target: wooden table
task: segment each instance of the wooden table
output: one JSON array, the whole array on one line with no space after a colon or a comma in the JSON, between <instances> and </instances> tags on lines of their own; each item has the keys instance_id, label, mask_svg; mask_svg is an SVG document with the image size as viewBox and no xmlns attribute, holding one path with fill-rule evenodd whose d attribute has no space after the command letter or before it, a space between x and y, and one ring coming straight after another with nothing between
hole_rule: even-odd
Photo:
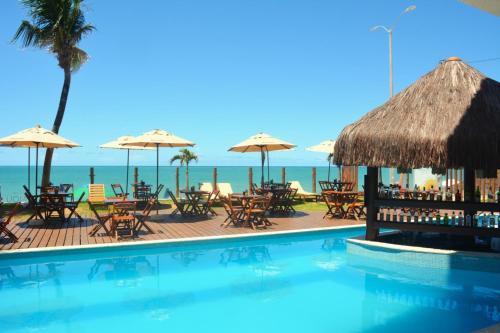
<instances>
[{"instance_id":1,"label":"wooden table","mask_svg":"<svg viewBox=\"0 0 500 333\"><path fill-rule=\"evenodd\" d=\"M59 192L50 192L46 193L42 193L33 197L38 200L41 206L41 211L44 223L53 218L62 222L66 222L65 211L65 204L68 198L73 196L73 193Z\"/></svg>"},{"instance_id":2,"label":"wooden table","mask_svg":"<svg viewBox=\"0 0 500 333\"><path fill-rule=\"evenodd\" d=\"M357 201L358 196L358 192L352 191L334 191L328 190L323 192L323 194L329 210L326 215L330 215L334 216L338 214L340 218L346 218L348 213L344 206L352 204Z\"/></svg>"},{"instance_id":3,"label":"wooden table","mask_svg":"<svg viewBox=\"0 0 500 333\"><path fill-rule=\"evenodd\" d=\"M180 190L180 193L184 194L188 203L184 211L187 214L198 216L202 216L207 215L208 211L204 209L202 204L200 204L202 197L210 194L210 192L197 190L191 191L193 190Z\"/></svg>"}]
</instances>

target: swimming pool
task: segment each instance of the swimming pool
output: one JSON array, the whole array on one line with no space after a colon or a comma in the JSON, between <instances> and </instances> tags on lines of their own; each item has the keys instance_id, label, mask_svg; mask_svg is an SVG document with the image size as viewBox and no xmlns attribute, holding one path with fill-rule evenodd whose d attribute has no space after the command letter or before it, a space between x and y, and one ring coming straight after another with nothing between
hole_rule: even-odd
<instances>
[{"instance_id":1,"label":"swimming pool","mask_svg":"<svg viewBox=\"0 0 500 333\"><path fill-rule=\"evenodd\" d=\"M51 255L41 253L27 259L0 259L0 332L254 332L465 332L500 323L500 275L495 273L449 269L423 268L410 265L388 265L384 262L349 254L346 250L346 238L362 234L365 229L356 229L186 244L99 250Z\"/></svg>"}]
</instances>

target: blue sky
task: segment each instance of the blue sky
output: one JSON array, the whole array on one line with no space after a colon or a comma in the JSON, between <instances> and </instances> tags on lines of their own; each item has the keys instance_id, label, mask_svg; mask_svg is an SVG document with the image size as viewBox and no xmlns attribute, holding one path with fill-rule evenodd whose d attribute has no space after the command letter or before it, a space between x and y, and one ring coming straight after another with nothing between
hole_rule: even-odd
<instances>
[{"instance_id":1,"label":"blue sky","mask_svg":"<svg viewBox=\"0 0 500 333\"><path fill-rule=\"evenodd\" d=\"M55 151L55 165L112 165L125 163L123 152L100 150L98 145L125 134L136 135L155 128L161 128L196 142L201 165L256 165L260 161L255 154L228 153L227 148L262 130L299 146L295 151L272 153L272 165L324 165L325 155L304 151L306 147L337 136L344 127L388 99L388 44L385 32L369 32L370 27L380 24L389 25L407 6L415 4L417 9L401 18L394 33L394 81L396 93L436 66L441 59L454 55L470 61L500 57L499 18L455 0L425 1L244 0L160 0L154 1L86 0L87 20L97 27L97 31L82 42L80 46L91 55L91 60L74 75L65 117L60 134L82 144L84 148ZM18 1L5 0L0 2L0 46L1 74L0 87L1 137L37 124L50 129L57 108L63 77L54 57L45 51L22 48L9 42L26 12ZM20 149L0 149L0 165L26 165L26 152ZM492 79L500 80L500 61L471 63ZM139 152L133 155L134 164L154 165L155 153ZM165 164L176 150L162 149L160 162Z\"/></svg>"}]
</instances>

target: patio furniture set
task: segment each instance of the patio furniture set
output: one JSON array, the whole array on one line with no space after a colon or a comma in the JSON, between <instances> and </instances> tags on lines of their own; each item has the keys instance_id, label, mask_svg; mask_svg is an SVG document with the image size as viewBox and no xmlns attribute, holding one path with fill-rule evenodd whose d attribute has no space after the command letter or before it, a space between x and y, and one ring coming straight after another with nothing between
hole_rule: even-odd
<instances>
[{"instance_id":1,"label":"patio furniture set","mask_svg":"<svg viewBox=\"0 0 500 333\"><path fill-rule=\"evenodd\" d=\"M323 218L333 218L335 217L344 219L353 218L357 220L366 217L363 192L354 191L354 183L349 182L329 181L319 181L322 192L321 197L322 195L323 200L327 206L327 211Z\"/></svg>"}]
</instances>

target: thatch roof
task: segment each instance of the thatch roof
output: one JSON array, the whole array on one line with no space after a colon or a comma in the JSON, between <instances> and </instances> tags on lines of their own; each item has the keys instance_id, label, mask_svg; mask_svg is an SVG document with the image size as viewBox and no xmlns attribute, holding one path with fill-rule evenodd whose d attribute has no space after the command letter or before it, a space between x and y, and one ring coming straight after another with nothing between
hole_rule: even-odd
<instances>
[{"instance_id":1,"label":"thatch roof","mask_svg":"<svg viewBox=\"0 0 500 333\"><path fill-rule=\"evenodd\" d=\"M382 167L420 168L424 167L445 168L454 168L467 167L490 170L500 168L500 83L487 77L458 58L451 58L442 62L434 69L381 106L368 113L356 122L344 128L336 142L335 151L335 163L345 165L360 165Z\"/></svg>"}]
</instances>

